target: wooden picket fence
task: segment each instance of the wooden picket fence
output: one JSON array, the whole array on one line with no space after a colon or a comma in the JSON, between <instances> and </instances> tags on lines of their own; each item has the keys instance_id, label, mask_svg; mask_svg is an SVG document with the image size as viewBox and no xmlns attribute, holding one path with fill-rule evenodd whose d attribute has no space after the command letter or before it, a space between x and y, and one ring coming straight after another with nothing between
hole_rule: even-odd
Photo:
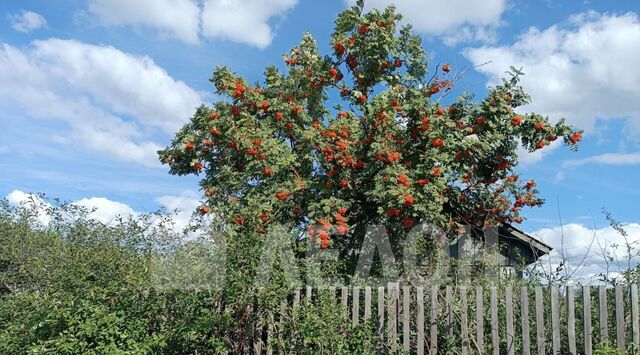
<instances>
[{"instance_id":1,"label":"wooden picket fence","mask_svg":"<svg viewBox=\"0 0 640 355\"><path fill-rule=\"evenodd\" d=\"M437 344L445 337L452 336L459 340L452 346L461 354L555 354L592 354L596 344L606 341L624 352L637 353L640 342L638 295L638 285L595 286L503 287L499 288L475 286L413 287L391 283L386 287L345 287L329 290L340 300L343 316L355 325L367 321L374 323L381 339L389 348L414 354L436 354L445 346ZM295 307L305 302L313 302L319 291L311 287L295 290L289 302L282 303L280 313L284 314L288 307ZM274 330L274 325L270 324L257 338L254 347L256 353L272 354L273 350L266 339ZM453 344L447 344L449 350Z\"/></svg>"}]
</instances>

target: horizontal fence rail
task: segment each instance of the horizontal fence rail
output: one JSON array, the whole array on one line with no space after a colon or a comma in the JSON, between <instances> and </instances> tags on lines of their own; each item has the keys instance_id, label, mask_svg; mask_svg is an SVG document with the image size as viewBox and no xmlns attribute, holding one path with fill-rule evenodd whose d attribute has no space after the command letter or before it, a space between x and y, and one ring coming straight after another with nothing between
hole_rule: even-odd
<instances>
[{"instance_id":1,"label":"horizontal fence rail","mask_svg":"<svg viewBox=\"0 0 640 355\"><path fill-rule=\"evenodd\" d=\"M318 289L310 287L293 291L289 301L282 303L279 312L259 321L252 328L255 354L273 354L270 337L282 337L282 328L277 323L299 306L313 306L322 292L327 292L341 309L342 317L353 327L366 324L377 330L380 342L386 349L413 354L437 354L443 352L466 354L581 354L592 355L597 347L606 344L622 353L635 354L640 352L640 322L637 285L596 286L502 287L437 286L419 287L391 283L386 287L349 287Z\"/></svg>"}]
</instances>

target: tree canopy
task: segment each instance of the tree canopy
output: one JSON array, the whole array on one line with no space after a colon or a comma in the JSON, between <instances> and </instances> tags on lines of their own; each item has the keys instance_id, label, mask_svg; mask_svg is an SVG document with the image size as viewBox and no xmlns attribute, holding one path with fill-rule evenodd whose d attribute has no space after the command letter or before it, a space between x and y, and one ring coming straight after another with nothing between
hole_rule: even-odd
<instances>
[{"instance_id":1,"label":"tree canopy","mask_svg":"<svg viewBox=\"0 0 640 355\"><path fill-rule=\"evenodd\" d=\"M437 225L451 235L458 233L463 225L485 226L522 222L521 207L542 205L534 181L524 179L515 173L520 145L531 151L543 149L559 139L574 150L582 135L560 119L555 124L543 115L517 113L516 109L528 103L530 99L519 85L520 72L515 68L501 84L490 88L486 97L479 99L464 93L456 99L448 97L463 73L447 64L430 67L419 37L407 26L400 26L401 17L393 7L365 12L360 3L339 14L330 40L332 53L323 56L311 34L305 34L300 43L284 56L285 70L272 66L266 68L263 81L252 84L226 67L216 67L211 80L220 99L211 106L199 106L192 118L175 136L170 146L159 152L161 160L170 167L171 175L197 174L205 197L200 212L220 215L236 231L245 235L261 235L270 224L290 225L304 232L323 248L356 248L362 225L383 224L391 236L402 236L415 225L425 222Z\"/></svg>"}]
</instances>

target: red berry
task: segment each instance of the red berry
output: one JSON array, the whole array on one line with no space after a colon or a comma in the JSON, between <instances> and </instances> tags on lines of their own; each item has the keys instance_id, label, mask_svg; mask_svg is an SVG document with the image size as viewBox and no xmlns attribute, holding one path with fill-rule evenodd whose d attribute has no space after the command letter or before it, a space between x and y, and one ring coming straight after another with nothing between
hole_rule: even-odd
<instances>
[{"instance_id":1,"label":"red berry","mask_svg":"<svg viewBox=\"0 0 640 355\"><path fill-rule=\"evenodd\" d=\"M442 67L442 71L446 73L450 72L450 66L448 64L444 64Z\"/></svg>"},{"instance_id":2,"label":"red berry","mask_svg":"<svg viewBox=\"0 0 640 355\"><path fill-rule=\"evenodd\" d=\"M486 122L485 118L484 116L480 116L476 118L476 124L480 125L484 125Z\"/></svg>"},{"instance_id":3,"label":"red berry","mask_svg":"<svg viewBox=\"0 0 640 355\"><path fill-rule=\"evenodd\" d=\"M220 117L219 116L217 113L213 112L210 115L210 119L212 120L216 120Z\"/></svg>"},{"instance_id":4,"label":"red berry","mask_svg":"<svg viewBox=\"0 0 640 355\"><path fill-rule=\"evenodd\" d=\"M278 112L275 115L275 120L277 121L281 121L284 117L284 115L282 113Z\"/></svg>"},{"instance_id":5,"label":"red berry","mask_svg":"<svg viewBox=\"0 0 640 355\"><path fill-rule=\"evenodd\" d=\"M337 211L339 214L344 216L347 212L347 209L345 208L339 208Z\"/></svg>"},{"instance_id":6,"label":"red berry","mask_svg":"<svg viewBox=\"0 0 640 355\"><path fill-rule=\"evenodd\" d=\"M185 148L188 152L189 151L193 150L195 146L193 142L188 142L185 144Z\"/></svg>"},{"instance_id":7,"label":"red berry","mask_svg":"<svg viewBox=\"0 0 640 355\"><path fill-rule=\"evenodd\" d=\"M400 174L397 179L397 182L405 186L410 186L411 183L410 183L409 179L406 175L402 174Z\"/></svg>"},{"instance_id":8,"label":"red berry","mask_svg":"<svg viewBox=\"0 0 640 355\"><path fill-rule=\"evenodd\" d=\"M245 88L243 84L241 82L237 81L235 84L236 88L233 96L236 98L243 96L245 92Z\"/></svg>"},{"instance_id":9,"label":"red berry","mask_svg":"<svg viewBox=\"0 0 640 355\"><path fill-rule=\"evenodd\" d=\"M272 175L272 169L268 168L269 167L264 167L262 170L263 174L268 177Z\"/></svg>"},{"instance_id":10,"label":"red berry","mask_svg":"<svg viewBox=\"0 0 640 355\"><path fill-rule=\"evenodd\" d=\"M512 118L511 123L513 126L517 126L521 124L522 120L521 116L517 115L516 116Z\"/></svg>"},{"instance_id":11,"label":"red berry","mask_svg":"<svg viewBox=\"0 0 640 355\"><path fill-rule=\"evenodd\" d=\"M346 150L347 148L347 144L341 141L339 141L334 144L341 150Z\"/></svg>"},{"instance_id":12,"label":"red berry","mask_svg":"<svg viewBox=\"0 0 640 355\"><path fill-rule=\"evenodd\" d=\"M410 206L413 205L414 201L414 197L411 195L406 195L404 199L404 203L406 206Z\"/></svg>"},{"instance_id":13,"label":"red berry","mask_svg":"<svg viewBox=\"0 0 640 355\"><path fill-rule=\"evenodd\" d=\"M386 213L387 216L392 217L400 215L401 211L399 209L395 208L391 208L387 210Z\"/></svg>"},{"instance_id":14,"label":"red berry","mask_svg":"<svg viewBox=\"0 0 640 355\"><path fill-rule=\"evenodd\" d=\"M342 179L340 182L340 187L343 188L348 188L349 186L349 180L347 179Z\"/></svg>"},{"instance_id":15,"label":"red berry","mask_svg":"<svg viewBox=\"0 0 640 355\"><path fill-rule=\"evenodd\" d=\"M395 67L398 68L402 67L403 63L402 60L398 59L396 59L394 63Z\"/></svg>"},{"instance_id":16,"label":"red berry","mask_svg":"<svg viewBox=\"0 0 640 355\"><path fill-rule=\"evenodd\" d=\"M532 187L535 187L535 180L531 180L527 182L525 186L526 190L530 190L534 188Z\"/></svg>"},{"instance_id":17,"label":"red berry","mask_svg":"<svg viewBox=\"0 0 640 355\"><path fill-rule=\"evenodd\" d=\"M407 217L403 219L402 223L404 228L412 228L414 225L414 220L411 218Z\"/></svg>"},{"instance_id":18,"label":"red berry","mask_svg":"<svg viewBox=\"0 0 640 355\"><path fill-rule=\"evenodd\" d=\"M275 195L278 200L284 200L288 199L289 195L288 193L284 192L280 191L282 192L277 192L276 195Z\"/></svg>"},{"instance_id":19,"label":"red berry","mask_svg":"<svg viewBox=\"0 0 640 355\"><path fill-rule=\"evenodd\" d=\"M432 146L436 148L440 148L444 146L444 141L442 139L438 138L437 138L432 142Z\"/></svg>"},{"instance_id":20,"label":"red berry","mask_svg":"<svg viewBox=\"0 0 640 355\"><path fill-rule=\"evenodd\" d=\"M574 132L569 138L569 139L572 144L576 144L578 142L582 139L582 133L580 132Z\"/></svg>"}]
</instances>

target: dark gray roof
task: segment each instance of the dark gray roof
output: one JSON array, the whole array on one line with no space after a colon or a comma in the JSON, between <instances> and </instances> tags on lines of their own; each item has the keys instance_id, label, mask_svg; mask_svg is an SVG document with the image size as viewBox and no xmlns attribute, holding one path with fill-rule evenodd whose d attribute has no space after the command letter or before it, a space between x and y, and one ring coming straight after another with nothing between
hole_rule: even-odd
<instances>
[{"instance_id":1,"label":"dark gray roof","mask_svg":"<svg viewBox=\"0 0 640 355\"><path fill-rule=\"evenodd\" d=\"M547 244L537 239L518 228L509 224L505 224L501 226L504 230L506 232L510 234L510 236L514 237L531 246L536 256L540 257L549 253L553 248Z\"/></svg>"}]
</instances>

